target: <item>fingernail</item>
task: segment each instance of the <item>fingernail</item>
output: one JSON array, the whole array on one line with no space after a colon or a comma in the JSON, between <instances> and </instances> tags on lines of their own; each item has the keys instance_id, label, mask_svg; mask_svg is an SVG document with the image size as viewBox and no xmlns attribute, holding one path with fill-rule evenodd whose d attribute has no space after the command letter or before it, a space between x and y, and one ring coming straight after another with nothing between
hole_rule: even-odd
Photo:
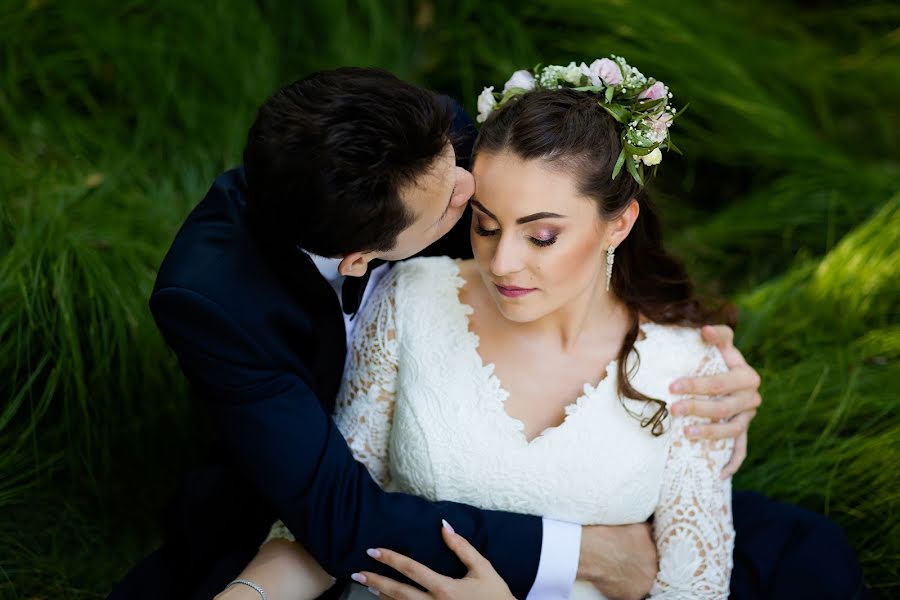
<instances>
[{"instance_id":1,"label":"fingernail","mask_svg":"<svg viewBox=\"0 0 900 600\"><path fill-rule=\"evenodd\" d=\"M452 527L446 520L442 519L442 524L445 529L450 533L455 533L455 531Z\"/></svg>"},{"instance_id":2,"label":"fingernail","mask_svg":"<svg viewBox=\"0 0 900 600\"><path fill-rule=\"evenodd\" d=\"M685 387L683 383L679 382L676 382L671 385L671 390L676 393L680 393L685 391Z\"/></svg>"},{"instance_id":3,"label":"fingernail","mask_svg":"<svg viewBox=\"0 0 900 600\"><path fill-rule=\"evenodd\" d=\"M360 584L365 584L367 580L365 576L359 573L354 573L352 574L351 575L351 579L356 582Z\"/></svg>"},{"instance_id":4,"label":"fingernail","mask_svg":"<svg viewBox=\"0 0 900 600\"><path fill-rule=\"evenodd\" d=\"M367 588L370 593L375 596L380 596L380 592L374 588L373 587L369 587Z\"/></svg>"},{"instance_id":5,"label":"fingernail","mask_svg":"<svg viewBox=\"0 0 900 600\"><path fill-rule=\"evenodd\" d=\"M670 411L673 416L678 416L682 413L681 412L682 409L680 404L675 404L671 407Z\"/></svg>"},{"instance_id":6,"label":"fingernail","mask_svg":"<svg viewBox=\"0 0 900 600\"><path fill-rule=\"evenodd\" d=\"M696 436L699 434L699 430L697 427L691 426L686 429L686 435L690 437Z\"/></svg>"},{"instance_id":7,"label":"fingernail","mask_svg":"<svg viewBox=\"0 0 900 600\"><path fill-rule=\"evenodd\" d=\"M367 555L371 557L376 559L381 558L381 553L379 550L370 548L366 550Z\"/></svg>"}]
</instances>

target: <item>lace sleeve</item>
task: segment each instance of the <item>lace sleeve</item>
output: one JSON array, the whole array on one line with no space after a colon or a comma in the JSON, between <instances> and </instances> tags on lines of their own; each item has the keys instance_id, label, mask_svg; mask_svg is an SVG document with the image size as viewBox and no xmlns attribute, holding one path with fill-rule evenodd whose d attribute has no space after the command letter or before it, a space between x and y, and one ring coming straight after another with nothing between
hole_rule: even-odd
<instances>
[{"instance_id":1,"label":"lace sleeve","mask_svg":"<svg viewBox=\"0 0 900 600\"><path fill-rule=\"evenodd\" d=\"M365 465L376 482L383 488L389 484L388 447L394 408L395 388L398 366L398 355L395 316L396 275L400 269L396 268L385 276L360 314L350 348L343 381L336 403L335 422L346 440L356 460Z\"/></svg>"},{"instance_id":2,"label":"lace sleeve","mask_svg":"<svg viewBox=\"0 0 900 600\"><path fill-rule=\"evenodd\" d=\"M719 475L732 454L733 440L690 440L684 436L684 427L705 421L696 417L673 419L670 445L659 502L654 517L654 534L659 556L659 571L651 592L653 599L709 599L726 598L729 592L734 536L731 507L731 480L720 481ZM709 375L728 371L716 347L709 347L694 375Z\"/></svg>"}]
</instances>

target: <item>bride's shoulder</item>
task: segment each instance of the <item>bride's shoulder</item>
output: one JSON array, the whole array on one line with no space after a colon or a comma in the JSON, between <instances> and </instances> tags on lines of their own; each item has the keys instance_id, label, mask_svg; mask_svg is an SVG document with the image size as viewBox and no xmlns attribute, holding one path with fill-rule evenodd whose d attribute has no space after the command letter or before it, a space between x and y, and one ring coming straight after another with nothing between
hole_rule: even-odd
<instances>
[{"instance_id":1,"label":"bride's shoulder","mask_svg":"<svg viewBox=\"0 0 900 600\"><path fill-rule=\"evenodd\" d=\"M700 326L686 326L671 324L660 324L652 322L641 323L641 328L644 338L642 351L653 354L657 358L666 362L678 362L682 368L693 368L703 361L711 351L711 347L703 340Z\"/></svg>"},{"instance_id":2,"label":"bride's shoulder","mask_svg":"<svg viewBox=\"0 0 900 600\"><path fill-rule=\"evenodd\" d=\"M446 297L450 291L455 290L465 283L461 275L461 264L468 261L457 261L447 256L437 256L433 257L420 257L402 261L394 266L392 276L400 294L406 295Z\"/></svg>"},{"instance_id":3,"label":"bride's shoulder","mask_svg":"<svg viewBox=\"0 0 900 600\"><path fill-rule=\"evenodd\" d=\"M437 277L452 278L458 276L460 269L459 264L466 261L458 261L446 256L429 256L409 259L397 263L393 268L396 277L399 281L410 282L416 282L425 279L425 280Z\"/></svg>"}]
</instances>

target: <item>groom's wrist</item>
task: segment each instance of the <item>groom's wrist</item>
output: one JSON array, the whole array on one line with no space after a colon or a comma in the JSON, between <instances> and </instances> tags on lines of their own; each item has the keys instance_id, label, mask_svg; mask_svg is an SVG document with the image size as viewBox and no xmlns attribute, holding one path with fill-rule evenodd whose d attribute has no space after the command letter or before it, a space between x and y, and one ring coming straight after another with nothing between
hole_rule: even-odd
<instances>
[{"instance_id":1,"label":"groom's wrist","mask_svg":"<svg viewBox=\"0 0 900 600\"><path fill-rule=\"evenodd\" d=\"M645 523L615 526L588 526L583 528L581 550L578 571L578 579L590 582L607 597L626 598L643 598L648 595L655 578L657 570L657 556L650 526Z\"/></svg>"},{"instance_id":2,"label":"groom's wrist","mask_svg":"<svg viewBox=\"0 0 900 600\"><path fill-rule=\"evenodd\" d=\"M603 563L604 549L608 542L607 538L608 534L604 526L583 526L582 530L579 559L576 579L596 583L601 582L603 575Z\"/></svg>"}]
</instances>

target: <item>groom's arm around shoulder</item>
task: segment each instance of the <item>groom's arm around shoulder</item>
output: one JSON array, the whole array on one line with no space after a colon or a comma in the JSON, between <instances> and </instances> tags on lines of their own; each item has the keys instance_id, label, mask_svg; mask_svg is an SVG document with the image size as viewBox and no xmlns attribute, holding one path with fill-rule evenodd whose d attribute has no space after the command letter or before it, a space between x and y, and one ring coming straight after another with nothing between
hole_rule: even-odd
<instances>
[{"instance_id":1,"label":"groom's arm around shoulder","mask_svg":"<svg viewBox=\"0 0 900 600\"><path fill-rule=\"evenodd\" d=\"M177 250L166 259L150 303L154 318L198 396L205 402L231 462L235 464L240 478L234 485L251 485L327 571L342 578L356 571L385 569L366 555L366 548L378 546L394 547L447 574L463 575L462 566L439 537L442 517L470 533L473 544L491 560L516 594L525 597L534 580L541 551L541 522L539 518L481 511L458 504L429 502L412 496L385 493L376 485L363 466L357 463L315 391L313 381L303 367L286 368L271 340L285 324L265 317L265 301L236 303L234 298L253 291L252 297L263 299L280 293L249 270L235 276L235 267L222 252L222 236L213 234L214 243L199 245L176 241ZM306 315L293 315L300 322Z\"/></svg>"}]
</instances>

